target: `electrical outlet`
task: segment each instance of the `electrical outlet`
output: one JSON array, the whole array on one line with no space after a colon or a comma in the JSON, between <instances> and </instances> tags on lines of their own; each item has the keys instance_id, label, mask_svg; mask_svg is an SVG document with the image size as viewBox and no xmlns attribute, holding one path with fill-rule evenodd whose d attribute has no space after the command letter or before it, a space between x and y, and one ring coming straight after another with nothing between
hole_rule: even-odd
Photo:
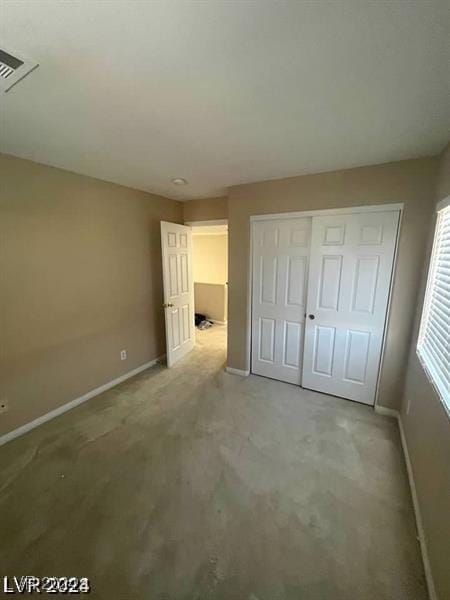
<instances>
[{"instance_id":1,"label":"electrical outlet","mask_svg":"<svg viewBox=\"0 0 450 600\"><path fill-rule=\"evenodd\" d=\"M122 361L127 359L127 352L126 350L122 350L120 353L120 357Z\"/></svg>"},{"instance_id":2,"label":"electrical outlet","mask_svg":"<svg viewBox=\"0 0 450 600\"><path fill-rule=\"evenodd\" d=\"M9 406L7 398L4 397L0 399L0 414L3 413L7 412L9 410Z\"/></svg>"}]
</instances>

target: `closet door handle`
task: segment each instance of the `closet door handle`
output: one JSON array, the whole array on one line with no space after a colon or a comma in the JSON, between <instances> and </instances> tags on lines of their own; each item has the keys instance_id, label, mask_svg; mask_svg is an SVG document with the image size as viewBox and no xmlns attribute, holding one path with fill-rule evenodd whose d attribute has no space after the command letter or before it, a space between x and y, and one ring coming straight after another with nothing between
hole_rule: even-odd
<instances>
[{"instance_id":1,"label":"closet door handle","mask_svg":"<svg viewBox=\"0 0 450 600\"><path fill-rule=\"evenodd\" d=\"M314 314L310 314L308 315L309 319L313 320L315 319L315 315Z\"/></svg>"}]
</instances>

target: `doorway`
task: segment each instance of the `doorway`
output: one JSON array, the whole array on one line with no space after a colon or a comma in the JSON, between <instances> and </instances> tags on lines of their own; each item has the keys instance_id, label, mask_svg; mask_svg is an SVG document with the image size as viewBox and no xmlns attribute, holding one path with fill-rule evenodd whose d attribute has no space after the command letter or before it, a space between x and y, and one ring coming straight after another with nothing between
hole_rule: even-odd
<instances>
[{"instance_id":1,"label":"doorway","mask_svg":"<svg viewBox=\"0 0 450 600\"><path fill-rule=\"evenodd\" d=\"M226 348L226 331L228 307L228 224L226 220L219 221L206 221L189 223L192 230L192 254L194 289L195 324L198 343L209 345L216 347L218 343Z\"/></svg>"},{"instance_id":2,"label":"doorway","mask_svg":"<svg viewBox=\"0 0 450 600\"><path fill-rule=\"evenodd\" d=\"M251 368L253 373L292 383L314 390L374 405L395 255L400 209L398 205L385 206L252 217L252 318L251 325L252 345Z\"/></svg>"},{"instance_id":3,"label":"doorway","mask_svg":"<svg viewBox=\"0 0 450 600\"><path fill-rule=\"evenodd\" d=\"M228 303L228 230L227 221L217 221L188 223L183 225L161 221L162 264L164 300L163 304L166 334L166 348L167 366L171 367L192 350L196 344L202 346L207 345L211 351L223 353L225 362Z\"/></svg>"}]
</instances>

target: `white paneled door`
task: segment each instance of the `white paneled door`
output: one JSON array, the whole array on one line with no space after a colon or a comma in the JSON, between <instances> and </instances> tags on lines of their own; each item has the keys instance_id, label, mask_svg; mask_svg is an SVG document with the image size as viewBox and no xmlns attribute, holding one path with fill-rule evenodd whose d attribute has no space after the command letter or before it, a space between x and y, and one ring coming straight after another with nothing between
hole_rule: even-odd
<instances>
[{"instance_id":1,"label":"white paneled door","mask_svg":"<svg viewBox=\"0 0 450 600\"><path fill-rule=\"evenodd\" d=\"M399 211L386 212L368 212L312 217L311 251L308 286L302 385L307 388L369 404L374 402L383 338L399 217Z\"/></svg>"},{"instance_id":2,"label":"white paneled door","mask_svg":"<svg viewBox=\"0 0 450 600\"><path fill-rule=\"evenodd\" d=\"M299 218L271 221L258 221L253 223L252 241L253 251L252 336L252 372L290 383L300 384L301 376L306 290L310 244L311 218Z\"/></svg>"},{"instance_id":3,"label":"white paneled door","mask_svg":"<svg viewBox=\"0 0 450 600\"><path fill-rule=\"evenodd\" d=\"M195 339L194 316L194 293L192 267L192 237L191 228L186 226L167 222L161 222L162 261L163 275L165 325L166 329L166 346L167 364L169 368L194 347Z\"/></svg>"}]
</instances>

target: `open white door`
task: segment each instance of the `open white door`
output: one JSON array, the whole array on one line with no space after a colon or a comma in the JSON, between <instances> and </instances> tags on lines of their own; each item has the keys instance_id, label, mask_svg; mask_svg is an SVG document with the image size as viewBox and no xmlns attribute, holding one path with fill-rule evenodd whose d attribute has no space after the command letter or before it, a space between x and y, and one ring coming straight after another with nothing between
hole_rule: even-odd
<instances>
[{"instance_id":1,"label":"open white door","mask_svg":"<svg viewBox=\"0 0 450 600\"><path fill-rule=\"evenodd\" d=\"M171 367L194 347L195 339L194 314L194 293L192 263L192 237L191 228L186 226L162 221L161 226L162 259L164 298L164 304L166 336L166 346L167 366Z\"/></svg>"},{"instance_id":2,"label":"open white door","mask_svg":"<svg viewBox=\"0 0 450 600\"><path fill-rule=\"evenodd\" d=\"M369 212L313 217L307 303L307 312L302 383L304 387L368 404L374 403L391 278L399 217L399 211L386 212Z\"/></svg>"}]
</instances>

